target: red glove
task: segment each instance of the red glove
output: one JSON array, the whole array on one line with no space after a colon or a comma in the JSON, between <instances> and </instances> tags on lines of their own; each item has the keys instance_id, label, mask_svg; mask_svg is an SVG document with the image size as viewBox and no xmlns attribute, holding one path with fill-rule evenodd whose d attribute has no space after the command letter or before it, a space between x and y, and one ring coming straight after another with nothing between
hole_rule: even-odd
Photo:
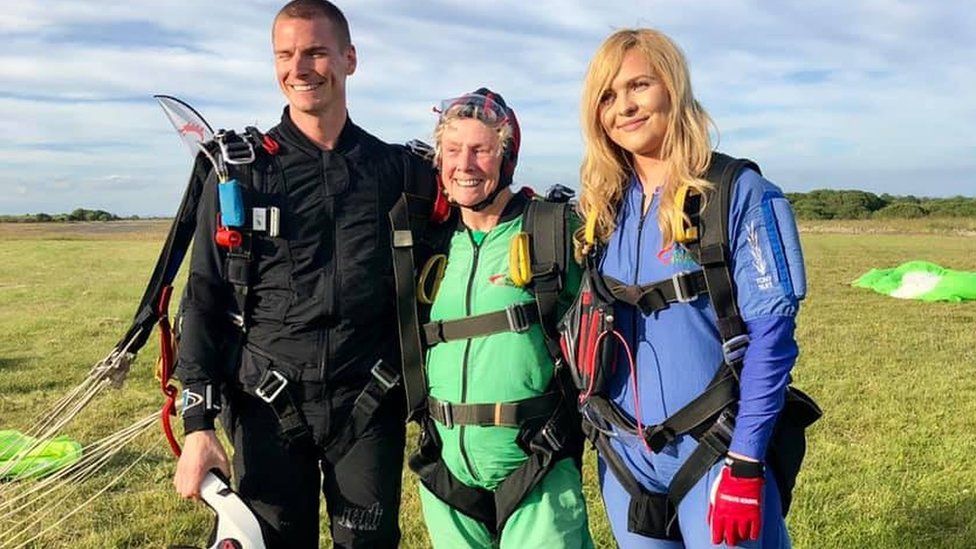
<instances>
[{"instance_id":1,"label":"red glove","mask_svg":"<svg viewBox=\"0 0 976 549\"><path fill-rule=\"evenodd\" d=\"M707 519L710 524L713 544L725 543L730 546L734 546L743 540L758 540L762 523L762 496L764 481L762 464L742 461L729 458L712 487ZM737 473L749 476L738 476L732 473L734 467Z\"/></svg>"}]
</instances>

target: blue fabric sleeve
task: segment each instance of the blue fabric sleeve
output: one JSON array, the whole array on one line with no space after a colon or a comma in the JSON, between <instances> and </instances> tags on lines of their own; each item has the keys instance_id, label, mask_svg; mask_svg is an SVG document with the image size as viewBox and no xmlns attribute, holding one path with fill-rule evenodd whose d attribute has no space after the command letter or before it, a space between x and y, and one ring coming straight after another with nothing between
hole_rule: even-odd
<instances>
[{"instance_id":1,"label":"blue fabric sleeve","mask_svg":"<svg viewBox=\"0 0 976 549\"><path fill-rule=\"evenodd\" d=\"M795 316L799 300L806 296L806 284L803 258L793 213L788 202L777 187L752 170L745 170L737 182L730 211L729 237L733 275L736 285L736 294L741 316L746 321L767 316Z\"/></svg>"},{"instance_id":2,"label":"blue fabric sleeve","mask_svg":"<svg viewBox=\"0 0 976 549\"><path fill-rule=\"evenodd\" d=\"M785 390L790 378L790 373L798 354L798 347L794 337L795 321L792 316L772 316L746 322L750 340L744 357L740 380L740 401L730 451L757 459L763 458L777 418L784 404Z\"/></svg>"},{"instance_id":3,"label":"blue fabric sleeve","mask_svg":"<svg viewBox=\"0 0 976 549\"><path fill-rule=\"evenodd\" d=\"M806 296L806 281L802 252L792 210L779 188L754 171L746 170L737 180L730 211L729 238L731 245L733 274L740 313L746 324L750 340L744 359L740 382L740 404L730 451L758 459L764 456L779 413L782 408L790 372L799 353L794 334L799 301Z\"/></svg>"}]
</instances>

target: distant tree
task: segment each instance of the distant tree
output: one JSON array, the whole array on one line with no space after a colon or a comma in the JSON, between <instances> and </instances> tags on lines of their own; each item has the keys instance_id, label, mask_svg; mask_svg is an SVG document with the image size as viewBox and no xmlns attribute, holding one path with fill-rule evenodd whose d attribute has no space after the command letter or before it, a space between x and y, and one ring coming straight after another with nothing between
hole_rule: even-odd
<instances>
[{"instance_id":1,"label":"distant tree","mask_svg":"<svg viewBox=\"0 0 976 549\"><path fill-rule=\"evenodd\" d=\"M905 219L912 219L926 217L929 213L926 209L917 203L896 201L873 213L873 217L877 218L886 219L900 218Z\"/></svg>"}]
</instances>

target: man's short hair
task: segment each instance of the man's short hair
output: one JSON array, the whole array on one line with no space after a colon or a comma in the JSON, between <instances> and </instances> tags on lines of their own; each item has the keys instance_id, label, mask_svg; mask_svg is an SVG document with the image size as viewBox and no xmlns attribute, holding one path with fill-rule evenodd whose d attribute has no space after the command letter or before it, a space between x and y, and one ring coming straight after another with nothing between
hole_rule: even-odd
<instances>
[{"instance_id":1,"label":"man's short hair","mask_svg":"<svg viewBox=\"0 0 976 549\"><path fill-rule=\"evenodd\" d=\"M345 48L351 45L351 40L348 22L341 10L334 4L327 0L293 0L279 10L275 18L275 23L283 18L289 18L309 20L322 16L331 22L337 34L340 47Z\"/></svg>"}]
</instances>

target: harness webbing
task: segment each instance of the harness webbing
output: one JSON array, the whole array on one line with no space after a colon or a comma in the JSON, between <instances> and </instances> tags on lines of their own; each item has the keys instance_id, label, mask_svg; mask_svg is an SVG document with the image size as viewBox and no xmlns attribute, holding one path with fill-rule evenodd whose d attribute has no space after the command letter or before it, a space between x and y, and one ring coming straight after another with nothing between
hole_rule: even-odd
<instances>
[{"instance_id":1,"label":"harness webbing","mask_svg":"<svg viewBox=\"0 0 976 549\"><path fill-rule=\"evenodd\" d=\"M485 426L499 426L518 427L527 421L551 416L562 397L559 392L550 392L538 396L512 402L483 403L479 404L461 403L453 403L439 400L431 396L428 397L428 412L431 418L448 428L470 425Z\"/></svg>"},{"instance_id":2,"label":"harness webbing","mask_svg":"<svg viewBox=\"0 0 976 549\"><path fill-rule=\"evenodd\" d=\"M665 309L674 303L687 302L695 299L708 291L704 274L700 270L690 273L681 273L671 278L654 283L643 285L629 285L611 277L604 275L603 279L614 298L639 308L644 315L650 315L657 311Z\"/></svg>"},{"instance_id":3,"label":"harness webbing","mask_svg":"<svg viewBox=\"0 0 976 549\"><path fill-rule=\"evenodd\" d=\"M538 308L532 303L524 303L510 306L502 310L453 320L435 321L423 325L424 342L427 348L446 342L467 339L489 335L497 333L510 332L520 333L526 331L533 324L539 321L539 316Z\"/></svg>"},{"instance_id":4,"label":"harness webbing","mask_svg":"<svg viewBox=\"0 0 976 549\"><path fill-rule=\"evenodd\" d=\"M530 287L534 295L547 349L550 355L558 365L562 360L558 322L558 305L559 295L562 290L568 262L572 260L571 241L566 238L568 223L569 204L565 202L555 202L543 200L532 200L527 206L523 219L523 227L530 236L532 281Z\"/></svg>"}]
</instances>

